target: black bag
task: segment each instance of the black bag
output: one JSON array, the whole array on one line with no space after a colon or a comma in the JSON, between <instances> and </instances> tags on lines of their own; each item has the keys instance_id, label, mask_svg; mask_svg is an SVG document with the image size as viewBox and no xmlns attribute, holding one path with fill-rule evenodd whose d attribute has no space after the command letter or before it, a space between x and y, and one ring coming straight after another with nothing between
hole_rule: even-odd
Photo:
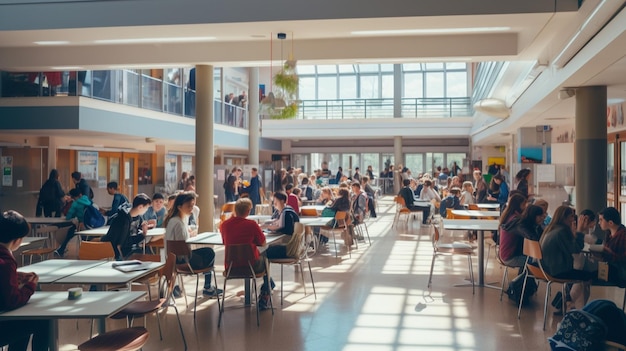
<instances>
[{"instance_id":1,"label":"black bag","mask_svg":"<svg viewBox=\"0 0 626 351\"><path fill-rule=\"evenodd\" d=\"M519 275L509 283L509 286L506 292L510 300L514 301L518 306L519 304L522 291L525 277L527 273ZM526 284L526 288L524 292L523 301L524 304L528 302L531 296L535 294L537 290L537 284L534 278L529 277Z\"/></svg>"}]
</instances>

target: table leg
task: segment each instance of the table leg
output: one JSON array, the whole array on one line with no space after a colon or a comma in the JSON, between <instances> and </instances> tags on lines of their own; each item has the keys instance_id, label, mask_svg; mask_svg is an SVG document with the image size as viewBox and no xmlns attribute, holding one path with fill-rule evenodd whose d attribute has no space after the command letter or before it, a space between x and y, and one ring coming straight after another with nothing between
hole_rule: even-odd
<instances>
[{"instance_id":1,"label":"table leg","mask_svg":"<svg viewBox=\"0 0 626 351\"><path fill-rule=\"evenodd\" d=\"M106 331L106 317L104 318L98 318L98 331L99 335L104 334Z\"/></svg>"},{"instance_id":2,"label":"table leg","mask_svg":"<svg viewBox=\"0 0 626 351\"><path fill-rule=\"evenodd\" d=\"M482 231L484 230L478 231L478 262L478 285L480 286L484 286L484 231Z\"/></svg>"},{"instance_id":3,"label":"table leg","mask_svg":"<svg viewBox=\"0 0 626 351\"><path fill-rule=\"evenodd\" d=\"M251 305L251 297L250 280L249 278L245 278L244 281L244 293L245 291L244 298L244 304L247 306Z\"/></svg>"},{"instance_id":4,"label":"table leg","mask_svg":"<svg viewBox=\"0 0 626 351\"><path fill-rule=\"evenodd\" d=\"M49 347L50 351L57 351L59 350L58 329L58 319L51 319L49 325Z\"/></svg>"}]
</instances>

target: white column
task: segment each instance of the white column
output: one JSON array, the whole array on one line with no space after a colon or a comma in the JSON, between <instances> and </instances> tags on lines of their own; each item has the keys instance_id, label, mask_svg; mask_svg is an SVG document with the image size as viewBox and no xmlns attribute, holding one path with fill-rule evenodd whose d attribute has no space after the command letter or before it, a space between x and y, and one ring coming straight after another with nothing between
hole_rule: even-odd
<instances>
[{"instance_id":1,"label":"white column","mask_svg":"<svg viewBox=\"0 0 626 351\"><path fill-rule=\"evenodd\" d=\"M398 193L400 191L401 185L400 179L401 175L401 170L399 167L400 164L403 164L402 145L402 136L394 136L394 160L395 158L394 165L394 193Z\"/></svg>"},{"instance_id":2,"label":"white column","mask_svg":"<svg viewBox=\"0 0 626 351\"><path fill-rule=\"evenodd\" d=\"M249 146L248 163L259 167L259 155L260 133L259 106L258 94L259 84L259 71L258 67L252 67L248 69L249 73L248 105L249 129Z\"/></svg>"}]
</instances>

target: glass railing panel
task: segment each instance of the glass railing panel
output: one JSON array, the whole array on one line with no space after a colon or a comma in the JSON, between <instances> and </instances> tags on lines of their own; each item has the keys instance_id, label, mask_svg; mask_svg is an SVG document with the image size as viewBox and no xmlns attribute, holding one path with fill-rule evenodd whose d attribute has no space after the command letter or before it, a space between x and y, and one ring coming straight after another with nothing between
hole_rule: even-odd
<instances>
[{"instance_id":1,"label":"glass railing panel","mask_svg":"<svg viewBox=\"0 0 626 351\"><path fill-rule=\"evenodd\" d=\"M182 87L176 85L168 82L164 82L164 112L181 115L183 107L182 96Z\"/></svg>"},{"instance_id":2,"label":"glass railing panel","mask_svg":"<svg viewBox=\"0 0 626 351\"><path fill-rule=\"evenodd\" d=\"M141 106L144 108L153 110L162 111L162 106L161 102L162 98L162 81L149 76L141 75L142 87L142 101Z\"/></svg>"},{"instance_id":3,"label":"glass railing panel","mask_svg":"<svg viewBox=\"0 0 626 351\"><path fill-rule=\"evenodd\" d=\"M122 103L130 106L139 107L140 98L139 97L140 85L140 81L139 74L133 71L123 70L122 73L122 78L120 84L121 101Z\"/></svg>"},{"instance_id":4,"label":"glass railing panel","mask_svg":"<svg viewBox=\"0 0 626 351\"><path fill-rule=\"evenodd\" d=\"M93 98L114 102L113 97L113 85L111 80L112 72L107 70L103 70L99 71L91 71L91 93Z\"/></svg>"},{"instance_id":5,"label":"glass railing panel","mask_svg":"<svg viewBox=\"0 0 626 351\"><path fill-rule=\"evenodd\" d=\"M185 116L190 117L195 117L195 102L196 94L195 90L192 90L186 87L185 88L185 99L184 108ZM215 109L215 113L217 113L219 109ZM221 117L221 108L219 111Z\"/></svg>"}]
</instances>

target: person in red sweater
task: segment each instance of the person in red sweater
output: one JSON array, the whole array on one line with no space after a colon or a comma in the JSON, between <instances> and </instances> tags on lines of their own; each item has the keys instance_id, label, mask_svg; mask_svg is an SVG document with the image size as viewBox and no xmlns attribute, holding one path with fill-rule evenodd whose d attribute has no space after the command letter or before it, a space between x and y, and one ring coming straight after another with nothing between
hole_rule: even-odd
<instances>
[{"instance_id":1,"label":"person in red sweater","mask_svg":"<svg viewBox=\"0 0 626 351\"><path fill-rule=\"evenodd\" d=\"M300 213L299 208L299 199L298 195L294 194L291 189L294 189L294 185L290 183L286 187L287 201L286 200L287 205L291 206L296 213L298 214Z\"/></svg>"},{"instance_id":2,"label":"person in red sweater","mask_svg":"<svg viewBox=\"0 0 626 351\"><path fill-rule=\"evenodd\" d=\"M266 245L266 239L264 234L259 225L253 220L246 219L252 208L252 202L247 198L241 198L236 201L233 216L221 223L220 230L223 242L226 247L233 245L248 244L253 247L254 256L256 261L252 266L255 273L261 273L266 271L266 258L264 254L260 254L257 247ZM261 298L259 302L259 308L264 309L269 308L269 281L267 273L264 277L264 283L261 289ZM228 271L229 257L225 257L225 269Z\"/></svg>"},{"instance_id":3,"label":"person in red sweater","mask_svg":"<svg viewBox=\"0 0 626 351\"><path fill-rule=\"evenodd\" d=\"M20 213L10 210L3 213L0 219L0 311L13 310L26 304L36 289L38 277L35 273L27 273L17 272L17 263L11 252L20 247L22 240L30 231L30 226ZM32 351L48 351L49 339L49 320L10 320L0 322L0 346L8 345L10 351L27 350L31 335L33 335L32 346Z\"/></svg>"}]
</instances>

